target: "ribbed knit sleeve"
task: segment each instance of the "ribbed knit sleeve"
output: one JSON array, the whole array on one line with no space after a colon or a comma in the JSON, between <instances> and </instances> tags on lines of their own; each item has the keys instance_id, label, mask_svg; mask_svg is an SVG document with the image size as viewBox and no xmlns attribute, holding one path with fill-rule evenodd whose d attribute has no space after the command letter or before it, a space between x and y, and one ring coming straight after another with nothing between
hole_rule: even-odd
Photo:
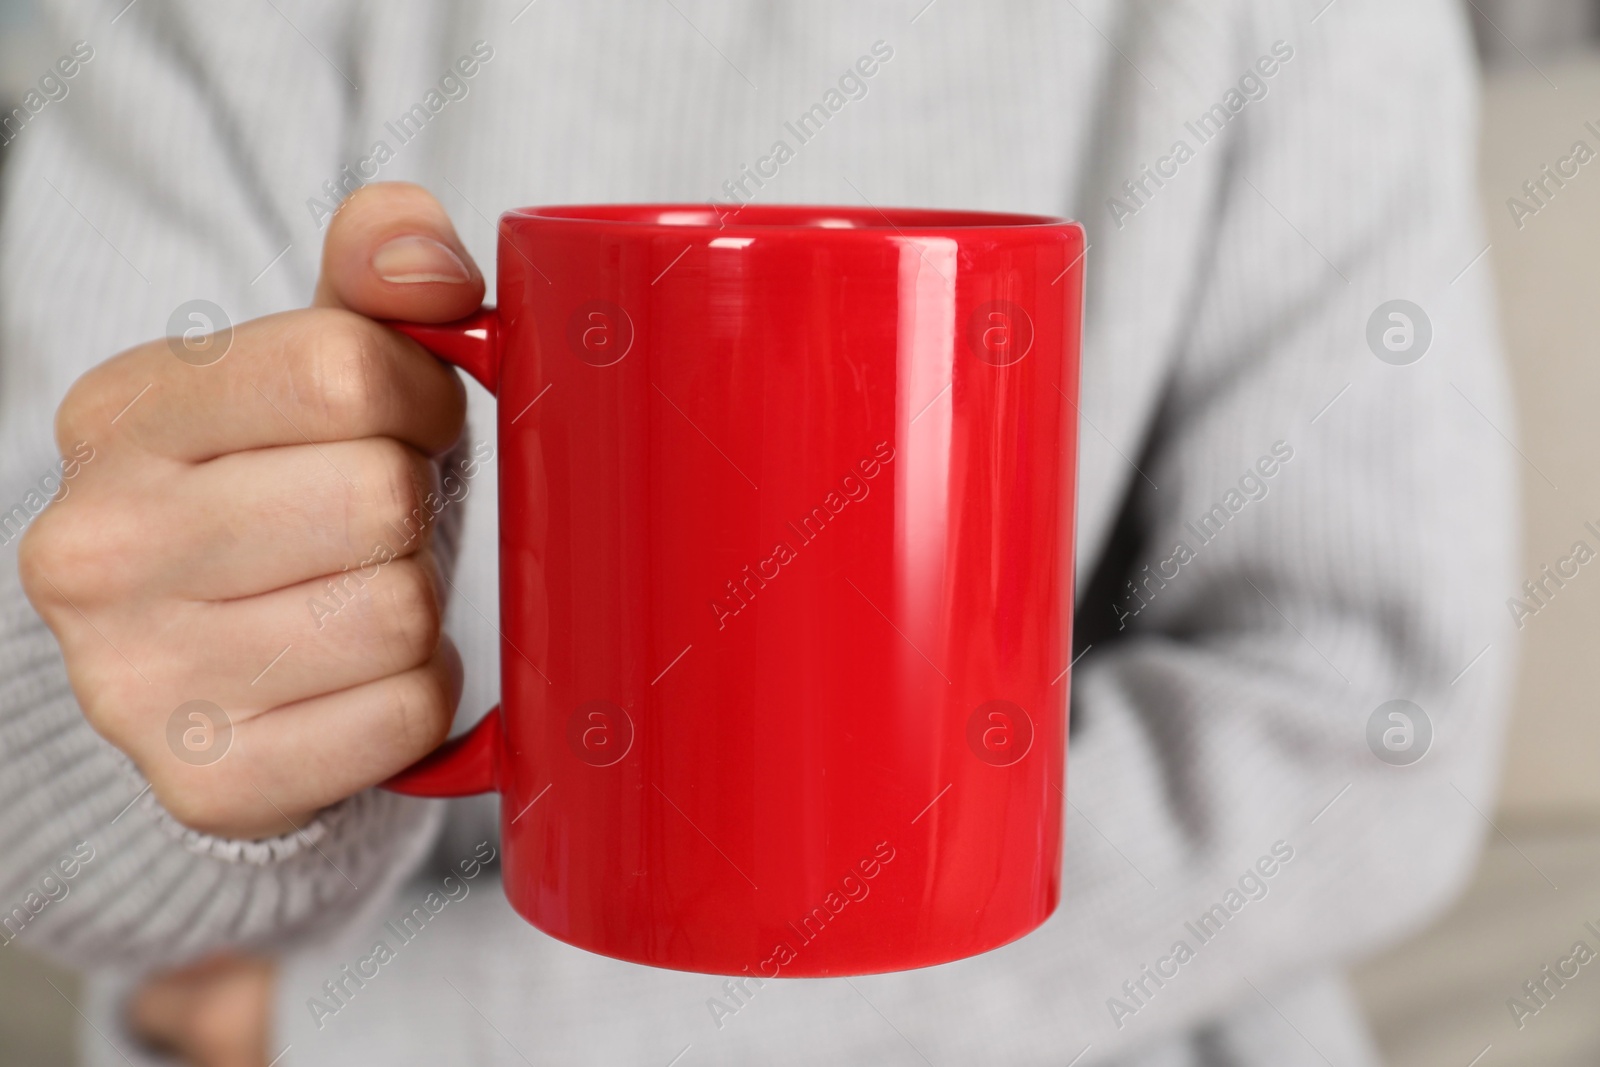
<instances>
[{"instance_id":1,"label":"ribbed knit sleeve","mask_svg":"<svg viewBox=\"0 0 1600 1067\"><path fill-rule=\"evenodd\" d=\"M346 922L415 867L437 832L441 804L368 791L321 813L299 833L264 842L223 841L184 830L155 801L133 764L91 730L76 705L55 640L24 598L16 576L17 530L28 514L10 509L53 473L52 411L74 377L122 348L164 334L172 310L193 297L214 300L233 321L307 303L320 242L301 238L263 188L274 149L259 118L229 102L239 83L217 76L195 30L247 35L265 55L304 49L305 74L266 106L300 114L280 135L320 141L336 159L345 84L268 4L245 16L218 10L197 18L171 4L149 4L117 17L121 5L69 2L49 5L56 46L81 59L62 99L49 101L14 137L8 153L0 251L0 497L8 522L0 536L0 851L0 938L75 964L146 966L186 959L224 946L256 944L284 948ZM342 26L310 5L278 5L300 25L337 36ZM316 188L316 182L277 175L281 189Z\"/></svg>"},{"instance_id":2,"label":"ribbed knit sleeve","mask_svg":"<svg viewBox=\"0 0 1600 1067\"><path fill-rule=\"evenodd\" d=\"M279 950L350 921L368 900L382 899L420 861L437 828L441 805L370 790L319 814L298 833L266 841L230 842L185 830L158 805L132 763L90 729L75 703L56 642L21 594L10 559L0 582L0 811L0 939L81 966L119 964L146 966L183 960L226 946L271 945Z\"/></svg>"}]
</instances>

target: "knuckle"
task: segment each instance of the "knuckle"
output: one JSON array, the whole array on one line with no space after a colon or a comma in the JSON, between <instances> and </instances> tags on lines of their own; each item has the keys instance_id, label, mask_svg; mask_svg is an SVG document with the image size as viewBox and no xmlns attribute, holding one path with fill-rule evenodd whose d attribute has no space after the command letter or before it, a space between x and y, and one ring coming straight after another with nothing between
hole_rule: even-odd
<instances>
[{"instance_id":1,"label":"knuckle","mask_svg":"<svg viewBox=\"0 0 1600 1067\"><path fill-rule=\"evenodd\" d=\"M374 424L392 395L391 366L382 337L374 323L350 312L324 309L307 313L305 328L307 335L300 346L306 355L301 368L305 379L296 383L296 394L321 413L330 432L358 435L360 429Z\"/></svg>"},{"instance_id":2,"label":"knuckle","mask_svg":"<svg viewBox=\"0 0 1600 1067\"><path fill-rule=\"evenodd\" d=\"M55 606L60 596L48 580L52 571L58 570L58 543L46 530L52 525L48 512L24 531L18 547L17 561L19 578L24 593L36 609L42 610L47 606Z\"/></svg>"},{"instance_id":3,"label":"knuckle","mask_svg":"<svg viewBox=\"0 0 1600 1067\"><path fill-rule=\"evenodd\" d=\"M149 733L143 693L133 692L128 685L119 684L104 665L81 664L74 670L73 687L83 717L97 733L118 748L130 754L144 746L138 745L142 733Z\"/></svg>"},{"instance_id":4,"label":"knuckle","mask_svg":"<svg viewBox=\"0 0 1600 1067\"><path fill-rule=\"evenodd\" d=\"M179 780L158 770L152 770L147 774L153 795L169 815L183 826L201 833L222 836L231 836L231 829L239 824L242 813L237 803L218 791L198 786L192 781Z\"/></svg>"},{"instance_id":5,"label":"knuckle","mask_svg":"<svg viewBox=\"0 0 1600 1067\"><path fill-rule=\"evenodd\" d=\"M90 398L96 393L94 381L98 370L91 370L75 382L70 388L57 409L54 420L54 434L58 449L65 451L76 441L85 439L87 429L95 420L94 415L101 406Z\"/></svg>"},{"instance_id":6,"label":"knuckle","mask_svg":"<svg viewBox=\"0 0 1600 1067\"><path fill-rule=\"evenodd\" d=\"M68 389L55 414L54 426L57 445L64 453L74 442L88 438L91 427L103 428L112 412L108 411L108 393L116 376L112 369L120 362L120 358L93 367L77 378Z\"/></svg>"},{"instance_id":7,"label":"knuckle","mask_svg":"<svg viewBox=\"0 0 1600 1067\"><path fill-rule=\"evenodd\" d=\"M425 565L413 558L395 561L389 568L388 580L384 584L387 602L382 616L388 620L388 641L397 647L408 667L428 659L437 648L442 634L442 608L435 584Z\"/></svg>"},{"instance_id":8,"label":"knuckle","mask_svg":"<svg viewBox=\"0 0 1600 1067\"><path fill-rule=\"evenodd\" d=\"M450 685L443 671L431 667L411 672L396 681L393 700L396 732L402 749L409 754L420 755L431 751L444 741L448 735L454 711Z\"/></svg>"},{"instance_id":9,"label":"knuckle","mask_svg":"<svg viewBox=\"0 0 1600 1067\"><path fill-rule=\"evenodd\" d=\"M153 380L155 372L150 369L150 344L127 350L87 370L72 383L55 412L54 431L58 450L65 456L83 442L102 439L111 421L137 392L139 387L130 383L140 379Z\"/></svg>"},{"instance_id":10,"label":"knuckle","mask_svg":"<svg viewBox=\"0 0 1600 1067\"><path fill-rule=\"evenodd\" d=\"M389 525L411 535L423 511L424 487L416 456L401 443L386 437L370 441L369 466L362 478L367 505L373 508L379 525Z\"/></svg>"},{"instance_id":11,"label":"knuckle","mask_svg":"<svg viewBox=\"0 0 1600 1067\"><path fill-rule=\"evenodd\" d=\"M118 522L80 500L69 506L56 505L45 509L24 531L18 553L18 568L24 590L35 605L63 606L70 600L96 599L123 591L129 570L116 562L124 555L116 549Z\"/></svg>"}]
</instances>

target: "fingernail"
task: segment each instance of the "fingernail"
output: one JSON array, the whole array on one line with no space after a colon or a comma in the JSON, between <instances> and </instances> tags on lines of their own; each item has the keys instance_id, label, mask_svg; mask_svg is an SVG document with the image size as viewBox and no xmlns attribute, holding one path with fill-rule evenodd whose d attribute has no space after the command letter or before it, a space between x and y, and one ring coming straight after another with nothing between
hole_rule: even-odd
<instances>
[{"instance_id":1,"label":"fingernail","mask_svg":"<svg viewBox=\"0 0 1600 1067\"><path fill-rule=\"evenodd\" d=\"M392 239L378 248L372 258L372 267L383 281L398 284L436 283L457 284L467 282L471 274L461 259L447 246L431 238L418 235L409 235Z\"/></svg>"}]
</instances>

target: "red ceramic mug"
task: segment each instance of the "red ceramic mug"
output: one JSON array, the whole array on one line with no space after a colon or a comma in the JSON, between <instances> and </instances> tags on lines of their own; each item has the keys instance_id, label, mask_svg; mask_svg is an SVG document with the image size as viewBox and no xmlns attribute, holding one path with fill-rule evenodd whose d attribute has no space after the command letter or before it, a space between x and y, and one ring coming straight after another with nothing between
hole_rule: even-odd
<instances>
[{"instance_id":1,"label":"red ceramic mug","mask_svg":"<svg viewBox=\"0 0 1600 1067\"><path fill-rule=\"evenodd\" d=\"M388 783L398 791L435 797L500 792L504 887L516 911L549 935L597 953L648 965L764 978L861 974L939 964L992 949L1036 929L1057 904L1061 853L1083 241L1079 225L1050 217L935 210L750 206L730 215L704 206L612 205L514 210L500 219L497 308L445 327L395 324L498 396L502 704L475 728Z\"/></svg>"}]
</instances>

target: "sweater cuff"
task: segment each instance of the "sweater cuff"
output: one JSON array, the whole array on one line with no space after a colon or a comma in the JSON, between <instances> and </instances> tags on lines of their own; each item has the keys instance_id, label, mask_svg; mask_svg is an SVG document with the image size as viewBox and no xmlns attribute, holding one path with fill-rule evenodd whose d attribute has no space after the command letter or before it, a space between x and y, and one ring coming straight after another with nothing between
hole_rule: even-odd
<instances>
[{"instance_id":1,"label":"sweater cuff","mask_svg":"<svg viewBox=\"0 0 1600 1067\"><path fill-rule=\"evenodd\" d=\"M297 830L274 837L248 840L227 838L194 830L177 821L148 790L141 794L138 802L145 816L192 854L229 863L267 866L291 859L303 851L317 849L320 843L348 830L348 824L362 818L366 794L348 798L323 810Z\"/></svg>"},{"instance_id":2,"label":"sweater cuff","mask_svg":"<svg viewBox=\"0 0 1600 1067\"><path fill-rule=\"evenodd\" d=\"M182 828L159 804L130 760L94 732L78 709L57 644L22 594L12 559L0 560L0 857L0 943L15 942L71 965L164 966L227 948L288 948L348 923L382 900L424 860L442 822L443 804L373 789L362 792L320 813L298 833L264 841L231 841Z\"/></svg>"}]
</instances>

